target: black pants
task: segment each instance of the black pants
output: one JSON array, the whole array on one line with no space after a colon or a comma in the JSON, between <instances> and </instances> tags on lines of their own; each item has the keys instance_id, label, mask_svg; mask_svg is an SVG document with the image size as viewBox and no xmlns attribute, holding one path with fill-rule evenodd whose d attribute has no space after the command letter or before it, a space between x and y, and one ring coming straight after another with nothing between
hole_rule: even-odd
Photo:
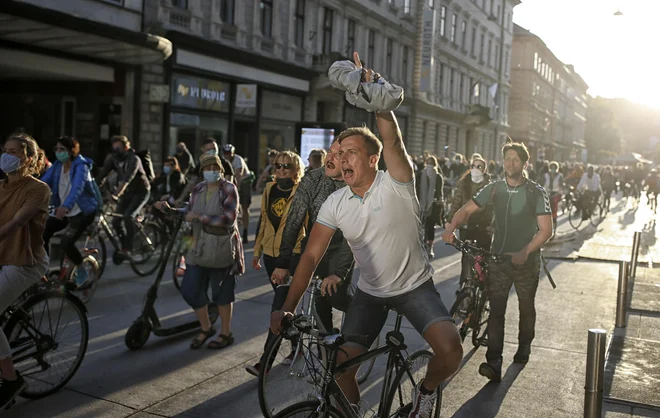
<instances>
[{"instance_id":1,"label":"black pants","mask_svg":"<svg viewBox=\"0 0 660 418\"><path fill-rule=\"evenodd\" d=\"M287 298L289 287L288 285L275 285L270 279L276 267L277 258L276 258L265 255L263 256L264 266L268 275L268 279L274 291L274 296L271 308L271 313L282 308ZM264 357L261 362L263 364L267 350L271 342L275 340L278 337L269 330L267 338L264 347ZM299 261L301 255L294 255L292 259L292 270L293 272ZM274 358L271 358L271 364Z\"/></svg>"},{"instance_id":2,"label":"black pants","mask_svg":"<svg viewBox=\"0 0 660 418\"><path fill-rule=\"evenodd\" d=\"M75 244L89 226L95 220L95 214L85 215L81 213L71 217L66 217L59 219L52 217L48 218L45 226L44 235L45 248L48 254L50 251L49 244L50 240L55 233L67 228L61 239L61 246L64 250L68 258L76 265L81 265L83 261L83 257Z\"/></svg>"},{"instance_id":3,"label":"black pants","mask_svg":"<svg viewBox=\"0 0 660 418\"><path fill-rule=\"evenodd\" d=\"M123 218L116 217L112 220L112 224L115 230L119 235L123 249L132 251L134 238L136 230L135 219L142 208L147 202L150 194L148 189L125 194L120 198L116 208L116 212L123 215Z\"/></svg>"}]
</instances>

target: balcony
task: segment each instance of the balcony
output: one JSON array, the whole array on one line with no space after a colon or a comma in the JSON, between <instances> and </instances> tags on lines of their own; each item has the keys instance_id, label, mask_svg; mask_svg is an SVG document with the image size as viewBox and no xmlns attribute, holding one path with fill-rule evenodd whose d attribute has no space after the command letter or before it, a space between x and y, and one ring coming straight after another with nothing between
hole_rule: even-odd
<instances>
[{"instance_id":1,"label":"balcony","mask_svg":"<svg viewBox=\"0 0 660 418\"><path fill-rule=\"evenodd\" d=\"M181 31L198 36L202 36L202 26L203 16L190 8L190 6L186 8L178 6L174 6L171 1L162 0L158 3L157 14L157 18L158 22L164 29Z\"/></svg>"},{"instance_id":2,"label":"balcony","mask_svg":"<svg viewBox=\"0 0 660 418\"><path fill-rule=\"evenodd\" d=\"M464 120L465 125L473 126L477 126L484 125L488 123L492 120L491 115L491 108L477 104L469 104L468 107L468 113Z\"/></svg>"}]
</instances>

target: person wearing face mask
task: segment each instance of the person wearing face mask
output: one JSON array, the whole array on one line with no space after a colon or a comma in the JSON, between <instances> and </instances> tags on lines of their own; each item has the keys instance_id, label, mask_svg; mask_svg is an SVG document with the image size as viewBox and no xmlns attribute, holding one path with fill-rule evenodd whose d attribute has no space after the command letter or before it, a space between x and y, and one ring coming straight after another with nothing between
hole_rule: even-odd
<instances>
[{"instance_id":1,"label":"person wearing face mask","mask_svg":"<svg viewBox=\"0 0 660 418\"><path fill-rule=\"evenodd\" d=\"M263 193L261 211L261 220L255 241L252 265L255 270L261 270L262 266L260 259L262 255L268 279L273 277L273 273L278 266L278 261L283 235L292 201L300 182L304 175L304 164L300 156L291 151L284 151L279 153L275 159L275 182L268 183ZM280 284L271 279L271 284L275 293L271 311L280 310L288 293L288 284ZM306 228L301 228L298 232L291 262L291 271L295 270L301 251L301 242L306 234ZM275 337L270 330L264 346L264 352ZM254 374L252 370L247 371Z\"/></svg>"},{"instance_id":2,"label":"person wearing face mask","mask_svg":"<svg viewBox=\"0 0 660 418\"><path fill-rule=\"evenodd\" d=\"M425 168L417 173L416 178L416 190L420 205L421 213L421 217L424 227L424 240L429 258L434 258L434 252L433 248L436 224L442 224L443 196L444 178L439 171L437 160L432 154L425 161Z\"/></svg>"},{"instance_id":3,"label":"person wearing face mask","mask_svg":"<svg viewBox=\"0 0 660 418\"><path fill-rule=\"evenodd\" d=\"M544 174L544 187L550 195L550 199L552 218L554 230L556 231L558 212L558 205L561 200L564 183L563 175L558 171L559 167L558 163L556 161L552 161L549 165L549 172Z\"/></svg>"},{"instance_id":4,"label":"person wearing face mask","mask_svg":"<svg viewBox=\"0 0 660 418\"><path fill-rule=\"evenodd\" d=\"M452 202L450 210L446 217L447 221L445 228L448 228L456 212L474 197L477 192L490 183L491 177L486 168L486 161L480 157L473 160L469 171L464 174L458 182ZM491 233L492 207L488 206L484 206L471 216L468 222L460 230L460 239L474 241L476 245L487 250L490 246L491 240ZM460 279L462 283L470 272L467 257L463 256L463 261Z\"/></svg>"},{"instance_id":5,"label":"person wearing face mask","mask_svg":"<svg viewBox=\"0 0 660 418\"><path fill-rule=\"evenodd\" d=\"M90 172L93 166L93 161L81 155L79 142L71 137L61 137L56 144L54 151L57 159L41 178L52 190L51 204L56 208L54 216L48 218L44 234L45 248L48 253L50 240L55 233L65 229L61 242L62 247L71 261L77 266L82 266L83 258L75 243L94 220L96 214L101 208L95 196L93 182ZM88 272L83 268L76 268L74 280L79 287L84 287L88 278Z\"/></svg>"},{"instance_id":6,"label":"person wearing face mask","mask_svg":"<svg viewBox=\"0 0 660 418\"><path fill-rule=\"evenodd\" d=\"M114 218L112 224L121 239L122 247L121 255L130 259L132 250L136 227L134 222L140 211L148 201L150 194L151 186L139 157L126 136L112 136L111 141L113 157L107 161L100 174L101 186L105 183L106 178L113 169L117 174L118 188L113 194L113 200L117 201L116 213L123 214L122 218Z\"/></svg>"},{"instance_id":7,"label":"person wearing face mask","mask_svg":"<svg viewBox=\"0 0 660 418\"><path fill-rule=\"evenodd\" d=\"M156 191L156 196L159 196L159 201L166 201L172 205L181 195L183 190L187 183L187 180L180 168L177 158L171 155L170 157L166 158L163 165L163 169L161 174L154 183L154 187Z\"/></svg>"},{"instance_id":8,"label":"person wearing face mask","mask_svg":"<svg viewBox=\"0 0 660 418\"><path fill-rule=\"evenodd\" d=\"M186 267L180 290L185 301L193 308L201 326L201 332L191 341L190 349L198 349L217 332L210 322L208 311L208 291L211 287L212 301L217 304L221 323L221 331L217 338L206 346L210 349L222 349L234 343L234 337L231 331L231 322L235 293L236 277L243 274L245 270L243 248L237 225L238 208L238 194L235 185L223 178L224 174L219 156L213 155L202 155L199 167L203 180L194 187L185 221L192 223L193 242L186 254ZM172 210L167 202L156 202L155 207L162 210Z\"/></svg>"},{"instance_id":9,"label":"person wearing face mask","mask_svg":"<svg viewBox=\"0 0 660 418\"><path fill-rule=\"evenodd\" d=\"M179 142L176 147L176 152L175 156L179 164L180 170L185 176L190 171L196 170L195 161L192 155L184 142Z\"/></svg>"},{"instance_id":10,"label":"person wearing face mask","mask_svg":"<svg viewBox=\"0 0 660 418\"><path fill-rule=\"evenodd\" d=\"M47 273L48 257L44 248L43 238L50 194L50 190L46 184L34 177L43 169L43 162L39 155L36 141L26 134L11 134L4 145L4 152L0 157L0 169L4 174L4 178L0 180L0 312L4 312L30 287L39 281ZM4 411L27 387L27 383L14 368L10 346L2 327L0 327L0 373L2 381L0 387L0 411Z\"/></svg>"}]
</instances>

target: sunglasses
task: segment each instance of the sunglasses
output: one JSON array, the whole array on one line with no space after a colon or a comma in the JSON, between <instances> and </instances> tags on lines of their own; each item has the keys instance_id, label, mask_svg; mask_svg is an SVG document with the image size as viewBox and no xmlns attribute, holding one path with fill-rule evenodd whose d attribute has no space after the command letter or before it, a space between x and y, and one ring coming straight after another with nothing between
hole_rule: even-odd
<instances>
[{"instance_id":1,"label":"sunglasses","mask_svg":"<svg viewBox=\"0 0 660 418\"><path fill-rule=\"evenodd\" d=\"M283 163L276 163L275 165L276 169L285 169L287 170L292 168L292 164L287 163L281 164Z\"/></svg>"},{"instance_id":2,"label":"sunglasses","mask_svg":"<svg viewBox=\"0 0 660 418\"><path fill-rule=\"evenodd\" d=\"M474 168L481 170L485 169L484 168L484 166L477 165L473 164L472 166L471 164L471 168L475 169Z\"/></svg>"}]
</instances>

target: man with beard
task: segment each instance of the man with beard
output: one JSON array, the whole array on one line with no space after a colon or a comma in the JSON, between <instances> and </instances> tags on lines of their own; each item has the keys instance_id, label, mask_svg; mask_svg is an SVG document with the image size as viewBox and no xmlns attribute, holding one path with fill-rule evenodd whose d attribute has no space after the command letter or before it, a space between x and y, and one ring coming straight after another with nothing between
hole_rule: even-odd
<instances>
[{"instance_id":1,"label":"man with beard","mask_svg":"<svg viewBox=\"0 0 660 418\"><path fill-rule=\"evenodd\" d=\"M341 230L350 246L360 270L358 288L346 314L342 332L348 336L367 336L359 341L350 340L341 347L338 359L340 363L366 352L384 327L390 309L395 310L405 317L432 348L434 355L429 362L425 377L413 388L410 418L428 417L435 405L438 386L458 369L462 358L462 349L460 337L450 315L433 283L433 270L419 236L421 210L415 191L414 171L405 147L401 132L393 112L375 109L377 124L383 143L366 127L349 128L339 135L341 168L347 188L343 188L330 195L322 206L292 280L286 302L281 310L271 313L271 330L276 334L281 331L283 318L292 316L337 229ZM337 378L338 385L352 404L359 403L360 393L356 379L357 367L347 371ZM355 68L359 71L360 88L375 91L369 83L387 85L386 81L380 82L380 75L362 67L358 54L354 53ZM388 171L377 170L382 152Z\"/></svg>"},{"instance_id":2,"label":"man with beard","mask_svg":"<svg viewBox=\"0 0 660 418\"><path fill-rule=\"evenodd\" d=\"M289 268L297 238L307 215L308 216L307 231L311 231L322 205L331 194L347 185L343 181L338 154L341 146L336 139L332 144L327 153L325 166L310 170L303 178L292 201L280 248L280 256L278 260L278 266L275 270L271 279L274 283L283 283L290 275ZM328 330L332 329L332 307L343 311L347 309L350 299L347 292L350 286L352 275L353 255L340 230L336 230L325 254L316 270L316 275L324 278L321 288L322 298L317 299L316 307L324 326ZM303 252L307 243L306 239L302 243Z\"/></svg>"},{"instance_id":3,"label":"man with beard","mask_svg":"<svg viewBox=\"0 0 660 418\"><path fill-rule=\"evenodd\" d=\"M550 202L546 190L539 185L523 176L523 171L528 167L529 154L526 145L519 143L506 143L503 148L505 179L491 183L482 189L476 196L457 211L442 237L447 242L453 242L455 230L467 221L470 216L488 204L493 205L494 215L494 236L490 251L503 257L503 261L491 263L486 288L490 303L490 315L488 325L488 349L486 355L486 362L480 365L479 373L489 379L497 382L501 380L502 358L504 338L504 318L511 286L515 285L519 301L519 346L514 358L514 362L524 364L528 362L535 330L535 296L539 281L540 265L540 249L552 235L552 226Z\"/></svg>"}]
</instances>

